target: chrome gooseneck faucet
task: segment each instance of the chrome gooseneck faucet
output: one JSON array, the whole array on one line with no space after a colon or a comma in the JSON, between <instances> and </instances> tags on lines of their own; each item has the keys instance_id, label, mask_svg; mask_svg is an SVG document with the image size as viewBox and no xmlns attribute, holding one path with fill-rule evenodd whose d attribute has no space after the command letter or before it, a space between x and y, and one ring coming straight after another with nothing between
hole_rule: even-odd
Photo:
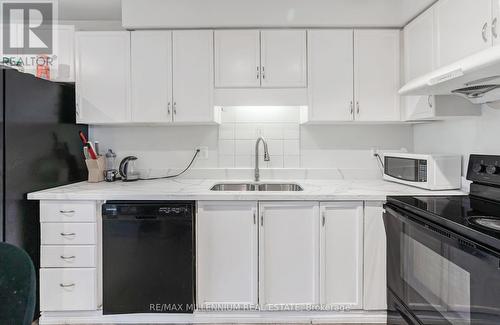
<instances>
[{"instance_id":1,"label":"chrome gooseneck faucet","mask_svg":"<svg viewBox=\"0 0 500 325\"><path fill-rule=\"evenodd\" d=\"M255 182L258 182L260 179L259 160L259 151L258 153L259 146L259 142L260 144L261 140L264 146L264 161L270 161L270 160L267 143L263 137L259 137L256 142L255 149Z\"/></svg>"}]
</instances>

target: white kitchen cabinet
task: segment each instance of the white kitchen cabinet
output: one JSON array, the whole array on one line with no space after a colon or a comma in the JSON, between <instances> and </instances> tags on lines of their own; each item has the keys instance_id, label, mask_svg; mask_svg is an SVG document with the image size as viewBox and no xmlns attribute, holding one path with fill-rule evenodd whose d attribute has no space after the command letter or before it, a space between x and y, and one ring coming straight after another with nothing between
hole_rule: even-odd
<instances>
[{"instance_id":1,"label":"white kitchen cabinet","mask_svg":"<svg viewBox=\"0 0 500 325\"><path fill-rule=\"evenodd\" d=\"M261 81L262 87L266 87L271 88L275 87L284 88L307 87L306 38L306 31L302 30L263 30L261 33Z\"/></svg>"},{"instance_id":2,"label":"white kitchen cabinet","mask_svg":"<svg viewBox=\"0 0 500 325\"><path fill-rule=\"evenodd\" d=\"M300 30L217 30L214 37L215 41L215 88L254 88L258 87L269 88L303 88L307 87L306 31Z\"/></svg>"},{"instance_id":3,"label":"white kitchen cabinet","mask_svg":"<svg viewBox=\"0 0 500 325\"><path fill-rule=\"evenodd\" d=\"M197 235L197 303L209 308L211 304L229 304L233 306L242 306L256 305L258 300L258 236L257 213L257 202L248 201L208 201L206 202L198 202L197 227L196 231Z\"/></svg>"},{"instance_id":4,"label":"white kitchen cabinet","mask_svg":"<svg viewBox=\"0 0 500 325\"><path fill-rule=\"evenodd\" d=\"M96 270L93 268L44 268L40 270L40 311L62 311L97 310L97 299L96 301L97 291Z\"/></svg>"},{"instance_id":5,"label":"white kitchen cabinet","mask_svg":"<svg viewBox=\"0 0 500 325\"><path fill-rule=\"evenodd\" d=\"M435 4L436 16L437 44L438 61L437 66L441 67L492 46L491 31L492 7L492 0L440 0Z\"/></svg>"},{"instance_id":6,"label":"white kitchen cabinet","mask_svg":"<svg viewBox=\"0 0 500 325\"><path fill-rule=\"evenodd\" d=\"M76 32L76 68L77 122L93 124L129 122L131 118L130 91L130 32L124 31L111 31L107 32Z\"/></svg>"},{"instance_id":7,"label":"white kitchen cabinet","mask_svg":"<svg viewBox=\"0 0 500 325\"><path fill-rule=\"evenodd\" d=\"M353 202L326 202L320 204L321 221L320 242L320 262L321 304L333 306L340 308L363 309L363 215L363 202L358 200Z\"/></svg>"},{"instance_id":8,"label":"white kitchen cabinet","mask_svg":"<svg viewBox=\"0 0 500 325\"><path fill-rule=\"evenodd\" d=\"M439 120L456 117L465 116L477 116L481 114L480 106L472 103L468 100L464 98L456 96L404 96L405 110L405 120L409 121L428 120Z\"/></svg>"},{"instance_id":9,"label":"white kitchen cabinet","mask_svg":"<svg viewBox=\"0 0 500 325\"><path fill-rule=\"evenodd\" d=\"M407 25L404 29L404 55L405 81L407 82L421 76L433 71L436 66L436 40L435 17L435 10L433 6Z\"/></svg>"},{"instance_id":10,"label":"white kitchen cabinet","mask_svg":"<svg viewBox=\"0 0 500 325\"><path fill-rule=\"evenodd\" d=\"M213 92L214 88L213 51L213 31L209 30L187 30L185 31L173 31L173 118L174 122L214 122Z\"/></svg>"},{"instance_id":11,"label":"white kitchen cabinet","mask_svg":"<svg viewBox=\"0 0 500 325\"><path fill-rule=\"evenodd\" d=\"M400 106L400 99L398 92L400 85L400 32L397 30L354 30L354 77L355 119L359 121L396 121L401 119Z\"/></svg>"},{"instance_id":12,"label":"white kitchen cabinet","mask_svg":"<svg viewBox=\"0 0 500 325\"><path fill-rule=\"evenodd\" d=\"M131 34L131 65L132 91L132 122L172 122L172 32L168 31L133 31Z\"/></svg>"},{"instance_id":13,"label":"white kitchen cabinet","mask_svg":"<svg viewBox=\"0 0 500 325\"><path fill-rule=\"evenodd\" d=\"M257 30L218 30L214 32L215 52L215 87L223 88L240 87L260 87L260 32Z\"/></svg>"},{"instance_id":14,"label":"white kitchen cabinet","mask_svg":"<svg viewBox=\"0 0 500 325\"><path fill-rule=\"evenodd\" d=\"M383 218L383 202L365 202L364 219L364 288L363 297L364 295L364 310L387 310L387 291L386 286L387 282L386 275L386 236Z\"/></svg>"},{"instance_id":15,"label":"white kitchen cabinet","mask_svg":"<svg viewBox=\"0 0 500 325\"><path fill-rule=\"evenodd\" d=\"M353 85L354 81L353 68L354 63L353 42L353 30L308 30L308 95L309 99L308 120L310 122L347 121L353 120L354 116L353 111Z\"/></svg>"},{"instance_id":16,"label":"white kitchen cabinet","mask_svg":"<svg viewBox=\"0 0 500 325\"><path fill-rule=\"evenodd\" d=\"M271 304L275 305L288 304L292 305L315 304L319 303L319 202L305 202L271 202L259 203L260 223L259 246L259 303L265 307Z\"/></svg>"},{"instance_id":17,"label":"white kitchen cabinet","mask_svg":"<svg viewBox=\"0 0 500 325\"><path fill-rule=\"evenodd\" d=\"M189 30L184 31L132 31L131 49L132 89L132 122L158 123L179 122L193 123L214 122L213 91L213 32L209 30Z\"/></svg>"}]
</instances>

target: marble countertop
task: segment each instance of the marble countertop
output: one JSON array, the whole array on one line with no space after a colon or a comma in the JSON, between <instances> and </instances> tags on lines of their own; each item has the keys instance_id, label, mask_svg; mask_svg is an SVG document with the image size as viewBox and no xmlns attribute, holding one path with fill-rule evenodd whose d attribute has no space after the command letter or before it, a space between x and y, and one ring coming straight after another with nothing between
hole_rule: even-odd
<instances>
[{"instance_id":1,"label":"marble countertop","mask_svg":"<svg viewBox=\"0 0 500 325\"><path fill-rule=\"evenodd\" d=\"M179 178L170 180L158 180L130 182L126 183L119 181L112 183L94 183L82 182L35 192L28 194L28 199L35 200L261 200L312 200L316 201L347 200L381 201L392 195L463 195L467 193L459 190L431 191L380 180L281 180L263 181L267 183L293 183L300 184L304 190L296 192L229 192L209 191L215 183L229 183L248 182L248 180L240 181L236 180L224 181L219 181L212 179L187 179Z\"/></svg>"}]
</instances>

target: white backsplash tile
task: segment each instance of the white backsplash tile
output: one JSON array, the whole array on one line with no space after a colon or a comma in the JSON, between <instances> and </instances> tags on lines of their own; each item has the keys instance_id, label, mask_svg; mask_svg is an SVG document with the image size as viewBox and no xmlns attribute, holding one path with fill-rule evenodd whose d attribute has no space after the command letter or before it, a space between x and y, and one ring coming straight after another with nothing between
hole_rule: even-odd
<instances>
[{"instance_id":1,"label":"white backsplash tile","mask_svg":"<svg viewBox=\"0 0 500 325\"><path fill-rule=\"evenodd\" d=\"M285 155L284 158L284 168L299 168L300 166L300 156L298 155Z\"/></svg>"},{"instance_id":2,"label":"white backsplash tile","mask_svg":"<svg viewBox=\"0 0 500 325\"><path fill-rule=\"evenodd\" d=\"M219 139L229 139L234 140L235 136L235 131L234 124L221 124L219 127Z\"/></svg>"},{"instance_id":3,"label":"white backsplash tile","mask_svg":"<svg viewBox=\"0 0 500 325\"><path fill-rule=\"evenodd\" d=\"M235 140L232 140L220 139L218 143L218 154L221 155L234 155L235 153Z\"/></svg>"},{"instance_id":4,"label":"white backsplash tile","mask_svg":"<svg viewBox=\"0 0 500 325\"><path fill-rule=\"evenodd\" d=\"M285 139L283 142L283 149L284 155L300 155L300 144L299 140L291 140Z\"/></svg>"}]
</instances>

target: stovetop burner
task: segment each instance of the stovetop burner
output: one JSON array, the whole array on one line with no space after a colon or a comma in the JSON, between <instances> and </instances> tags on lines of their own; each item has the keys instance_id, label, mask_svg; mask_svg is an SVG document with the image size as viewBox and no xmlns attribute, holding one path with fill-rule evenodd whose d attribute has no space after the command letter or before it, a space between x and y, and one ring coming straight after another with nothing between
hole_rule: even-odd
<instances>
[{"instance_id":1,"label":"stovetop burner","mask_svg":"<svg viewBox=\"0 0 500 325\"><path fill-rule=\"evenodd\" d=\"M475 217L469 218L469 221L473 224L477 225L486 229L495 231L500 232L500 219L496 218L482 216L480 217Z\"/></svg>"}]
</instances>

